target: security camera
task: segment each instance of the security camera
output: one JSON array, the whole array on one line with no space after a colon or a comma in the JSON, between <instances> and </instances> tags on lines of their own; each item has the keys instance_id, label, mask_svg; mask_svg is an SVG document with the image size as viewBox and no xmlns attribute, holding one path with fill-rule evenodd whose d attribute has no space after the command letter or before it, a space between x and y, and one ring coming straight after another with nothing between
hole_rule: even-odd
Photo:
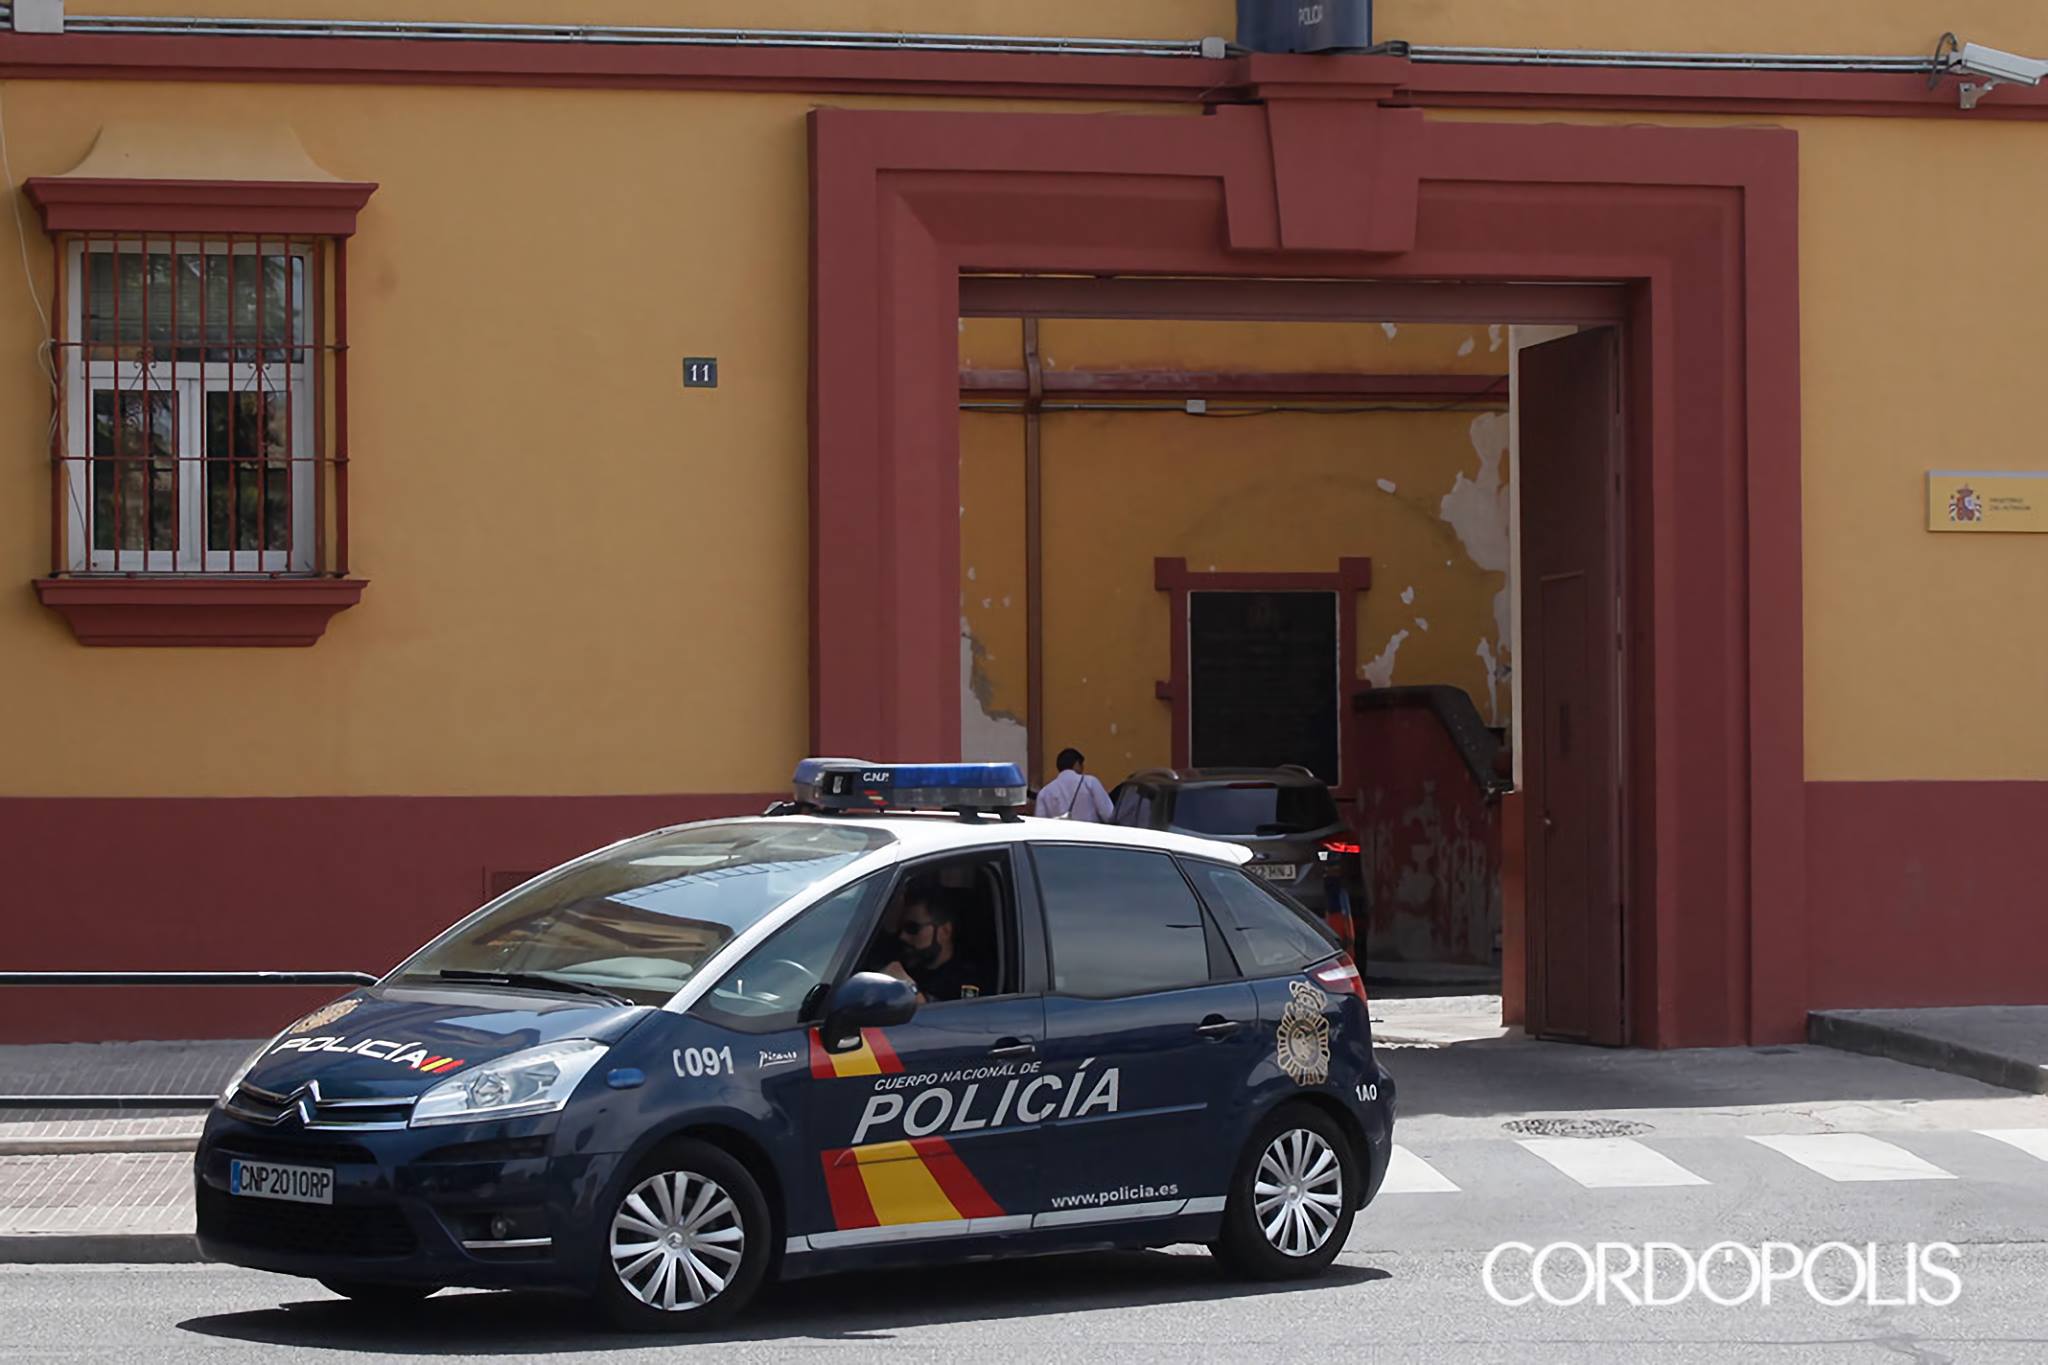
<instances>
[{"instance_id":1,"label":"security camera","mask_svg":"<svg viewBox=\"0 0 2048 1365\"><path fill-rule=\"evenodd\" d=\"M1927 86L1933 90L1944 76L1953 74L1983 76L1982 82L1960 81L1958 90L1960 107L1966 110L1975 108L1982 97L2001 83L2039 85L2048 75L2048 61L2032 59L1975 43L1959 44L1954 33L1943 33L1928 67Z\"/></svg>"},{"instance_id":2,"label":"security camera","mask_svg":"<svg viewBox=\"0 0 2048 1365\"><path fill-rule=\"evenodd\" d=\"M1952 60L1951 68L2003 82L2038 86L2048 75L2048 61L2029 58L1976 43L1965 43Z\"/></svg>"}]
</instances>

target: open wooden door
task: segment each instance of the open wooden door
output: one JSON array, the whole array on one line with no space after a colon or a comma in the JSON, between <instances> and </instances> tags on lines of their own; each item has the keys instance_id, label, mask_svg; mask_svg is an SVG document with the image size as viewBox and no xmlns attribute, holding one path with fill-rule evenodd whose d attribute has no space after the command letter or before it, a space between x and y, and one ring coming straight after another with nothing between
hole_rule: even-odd
<instances>
[{"instance_id":1,"label":"open wooden door","mask_svg":"<svg viewBox=\"0 0 2048 1365\"><path fill-rule=\"evenodd\" d=\"M1627 1042L1620 855L1622 746L1620 663L1621 468L1617 332L1601 327L1521 350L1517 386L1521 523L1522 719L1526 831L1526 1028L1533 1035L1613 1045Z\"/></svg>"}]
</instances>

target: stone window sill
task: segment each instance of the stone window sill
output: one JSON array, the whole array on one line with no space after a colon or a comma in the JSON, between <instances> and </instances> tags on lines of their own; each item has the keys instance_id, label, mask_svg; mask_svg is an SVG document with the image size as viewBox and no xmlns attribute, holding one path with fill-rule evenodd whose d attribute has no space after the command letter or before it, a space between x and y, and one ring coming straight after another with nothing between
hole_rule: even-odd
<instances>
[{"instance_id":1,"label":"stone window sill","mask_svg":"<svg viewBox=\"0 0 2048 1365\"><path fill-rule=\"evenodd\" d=\"M64 617L81 645L160 647L307 647L321 638L331 617L359 602L366 579L289 578L267 579L108 577L39 578L33 582L40 602Z\"/></svg>"}]
</instances>

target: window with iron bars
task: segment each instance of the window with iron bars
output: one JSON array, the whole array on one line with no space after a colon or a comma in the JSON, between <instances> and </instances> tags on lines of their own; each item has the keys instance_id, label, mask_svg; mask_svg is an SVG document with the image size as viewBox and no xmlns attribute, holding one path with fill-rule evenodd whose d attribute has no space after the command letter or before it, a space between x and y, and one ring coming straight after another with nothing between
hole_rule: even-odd
<instances>
[{"instance_id":1,"label":"window with iron bars","mask_svg":"<svg viewBox=\"0 0 2048 1365\"><path fill-rule=\"evenodd\" d=\"M340 239L227 235L198 237L82 232L59 236L62 305L55 354L62 397L54 439L53 571L76 575L321 576L347 573L345 259Z\"/></svg>"}]
</instances>

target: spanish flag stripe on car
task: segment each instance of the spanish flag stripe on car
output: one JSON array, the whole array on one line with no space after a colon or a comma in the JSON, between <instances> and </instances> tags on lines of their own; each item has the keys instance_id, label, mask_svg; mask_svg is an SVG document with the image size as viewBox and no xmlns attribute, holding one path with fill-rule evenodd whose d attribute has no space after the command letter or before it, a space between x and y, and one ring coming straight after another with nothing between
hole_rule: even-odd
<instances>
[{"instance_id":1,"label":"spanish flag stripe on car","mask_svg":"<svg viewBox=\"0 0 2048 1365\"><path fill-rule=\"evenodd\" d=\"M818 1030L812 1029L809 1036L810 1067L813 1078L826 1079L901 1073L905 1068L880 1029L864 1029L861 1033L862 1041L859 1047L845 1052L833 1053L826 1050Z\"/></svg>"},{"instance_id":2,"label":"spanish flag stripe on car","mask_svg":"<svg viewBox=\"0 0 2048 1365\"><path fill-rule=\"evenodd\" d=\"M835 1224L840 1230L1001 1216L1003 1212L944 1139L932 1137L829 1150L821 1154Z\"/></svg>"}]
</instances>

